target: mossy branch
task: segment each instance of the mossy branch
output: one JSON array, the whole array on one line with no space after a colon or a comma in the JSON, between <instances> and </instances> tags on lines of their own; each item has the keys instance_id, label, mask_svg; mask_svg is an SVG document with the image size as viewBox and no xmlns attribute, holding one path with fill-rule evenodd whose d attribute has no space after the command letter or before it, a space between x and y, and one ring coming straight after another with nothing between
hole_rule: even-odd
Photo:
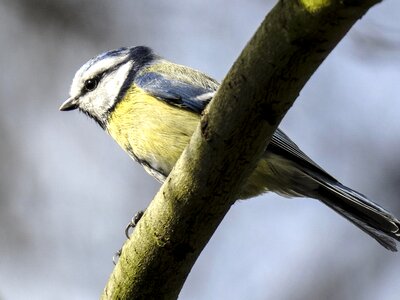
<instances>
[{"instance_id":1,"label":"mossy branch","mask_svg":"<svg viewBox=\"0 0 400 300\"><path fill-rule=\"evenodd\" d=\"M365 14L379 0L281 0L266 17L225 78L217 94L206 110L190 142L170 175L146 211L129 241L124 245L122 254L104 290L102 299L176 299L195 261L236 199L242 185L257 163L279 123L309 78L355 22Z\"/></svg>"}]
</instances>

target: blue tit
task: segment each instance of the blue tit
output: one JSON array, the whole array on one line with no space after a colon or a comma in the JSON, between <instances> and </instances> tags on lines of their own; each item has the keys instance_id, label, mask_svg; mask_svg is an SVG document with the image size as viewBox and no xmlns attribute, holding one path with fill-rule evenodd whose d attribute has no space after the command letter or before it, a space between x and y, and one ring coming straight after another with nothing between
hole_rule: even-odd
<instances>
[{"instance_id":1,"label":"blue tit","mask_svg":"<svg viewBox=\"0 0 400 300\"><path fill-rule=\"evenodd\" d=\"M61 105L60 110L65 111L77 109L89 116L111 135L114 139L133 159L141 164L147 172L161 182L166 179L191 137L200 119L201 113L213 97L219 86L217 81L198 71L169 61L155 54L150 48L141 46L130 48L122 48L104 53L90 60L77 71L73 80L70 91L70 97ZM361 194L343 185L313 161L281 130L277 129L260 161L242 188L238 199L245 199L271 191L287 197L310 197L321 201L375 239L388 250L396 251L396 240L400 241L400 221L390 213Z\"/></svg>"}]
</instances>

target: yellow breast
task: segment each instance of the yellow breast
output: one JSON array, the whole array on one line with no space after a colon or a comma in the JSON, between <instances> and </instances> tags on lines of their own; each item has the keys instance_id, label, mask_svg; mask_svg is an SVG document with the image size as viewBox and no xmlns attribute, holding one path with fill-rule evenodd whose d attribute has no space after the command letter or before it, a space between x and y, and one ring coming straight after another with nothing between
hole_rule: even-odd
<instances>
[{"instance_id":1,"label":"yellow breast","mask_svg":"<svg viewBox=\"0 0 400 300\"><path fill-rule=\"evenodd\" d=\"M192 134L198 123L200 116L189 111L170 105L147 94L141 89L136 86L132 86L110 115L107 124L107 130L112 137L116 140L118 144L134 158L146 166L152 168L165 175L169 174L180 155L188 143ZM150 172L152 176L156 176Z\"/></svg>"},{"instance_id":2,"label":"yellow breast","mask_svg":"<svg viewBox=\"0 0 400 300\"><path fill-rule=\"evenodd\" d=\"M140 88L134 86L128 90L125 96L117 105L109 117L106 128L109 133L126 152L133 158L141 163L146 170L150 174L160 181L163 181L170 172L184 149L187 145L200 119L199 115L183 109L170 105L147 94ZM239 198L245 199L266 192L271 189L278 191L275 186L279 186L269 161L276 161L273 157L267 158L267 152L265 157L261 160L253 173L252 173L239 196Z\"/></svg>"}]
</instances>

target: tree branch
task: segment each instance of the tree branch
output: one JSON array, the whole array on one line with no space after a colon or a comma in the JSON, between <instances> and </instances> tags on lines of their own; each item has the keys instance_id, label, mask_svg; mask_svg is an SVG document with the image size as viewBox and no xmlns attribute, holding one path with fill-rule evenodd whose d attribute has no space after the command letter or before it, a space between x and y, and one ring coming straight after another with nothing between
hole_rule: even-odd
<instances>
[{"instance_id":1,"label":"tree branch","mask_svg":"<svg viewBox=\"0 0 400 300\"><path fill-rule=\"evenodd\" d=\"M176 299L195 261L236 199L242 185L257 163L279 123L309 78L354 23L365 14L367 10L380 0L281 0L267 16L239 57L224 80L217 94L204 113L200 123L187 147L168 178L149 206L130 239L124 246L121 256L102 295L102 299Z\"/></svg>"}]
</instances>

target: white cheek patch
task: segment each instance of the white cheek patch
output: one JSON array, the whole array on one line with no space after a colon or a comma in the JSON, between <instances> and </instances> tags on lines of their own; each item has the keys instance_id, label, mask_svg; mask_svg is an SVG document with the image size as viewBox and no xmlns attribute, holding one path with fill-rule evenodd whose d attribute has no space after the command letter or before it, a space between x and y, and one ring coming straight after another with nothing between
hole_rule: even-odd
<instances>
[{"instance_id":1,"label":"white cheek patch","mask_svg":"<svg viewBox=\"0 0 400 300\"><path fill-rule=\"evenodd\" d=\"M104 83L104 87L106 91L107 95L112 96L113 104L117 98L117 97L131 69L133 65L131 61L129 61L117 69L111 76L107 76L105 79Z\"/></svg>"},{"instance_id":2,"label":"white cheek patch","mask_svg":"<svg viewBox=\"0 0 400 300\"><path fill-rule=\"evenodd\" d=\"M93 116L100 120L105 120L107 111L114 105L116 101L122 87L132 67L132 63L133 62L129 61L124 64L114 71L110 73L105 75L100 81L96 89L88 93L80 98L79 102L80 108L89 113Z\"/></svg>"}]
</instances>

